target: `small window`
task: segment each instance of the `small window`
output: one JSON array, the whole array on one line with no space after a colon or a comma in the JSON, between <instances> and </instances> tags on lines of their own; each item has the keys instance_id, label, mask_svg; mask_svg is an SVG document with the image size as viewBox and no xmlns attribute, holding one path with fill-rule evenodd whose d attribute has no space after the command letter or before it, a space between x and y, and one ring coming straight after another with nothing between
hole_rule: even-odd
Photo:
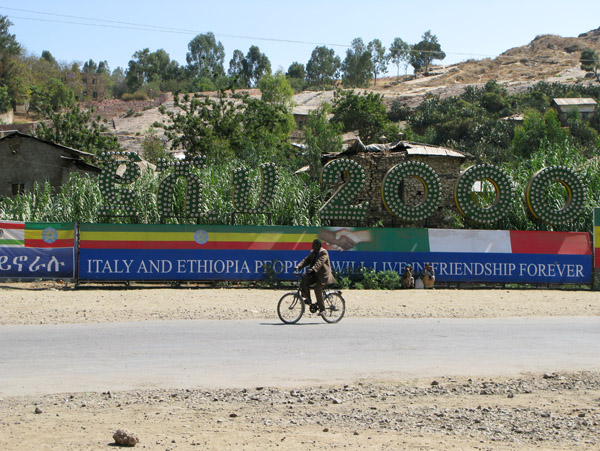
<instances>
[{"instance_id":1,"label":"small window","mask_svg":"<svg viewBox=\"0 0 600 451\"><path fill-rule=\"evenodd\" d=\"M12 192L13 196L25 194L25 184L12 184Z\"/></svg>"},{"instance_id":2,"label":"small window","mask_svg":"<svg viewBox=\"0 0 600 451\"><path fill-rule=\"evenodd\" d=\"M94 78L93 80L92 78L92 84L95 85L96 85L97 81L98 80Z\"/></svg>"},{"instance_id":3,"label":"small window","mask_svg":"<svg viewBox=\"0 0 600 451\"><path fill-rule=\"evenodd\" d=\"M97 99L98 97L98 93L94 91L92 94L93 99Z\"/></svg>"}]
</instances>

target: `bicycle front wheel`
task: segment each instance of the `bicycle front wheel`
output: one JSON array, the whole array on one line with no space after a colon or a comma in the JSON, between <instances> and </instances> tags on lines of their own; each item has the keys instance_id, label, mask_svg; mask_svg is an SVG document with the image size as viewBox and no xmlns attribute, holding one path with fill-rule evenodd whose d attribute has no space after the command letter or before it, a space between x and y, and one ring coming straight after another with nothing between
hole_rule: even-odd
<instances>
[{"instance_id":1,"label":"bicycle front wheel","mask_svg":"<svg viewBox=\"0 0 600 451\"><path fill-rule=\"evenodd\" d=\"M293 324L299 321L304 313L305 307L303 300L297 293L287 293L281 297L278 303L277 310L278 315L282 322L286 324Z\"/></svg>"},{"instance_id":2,"label":"bicycle front wheel","mask_svg":"<svg viewBox=\"0 0 600 451\"><path fill-rule=\"evenodd\" d=\"M321 317L328 323L336 323L340 321L344 315L345 311L345 300L339 292L329 292L324 298L325 310L325 314Z\"/></svg>"}]
</instances>

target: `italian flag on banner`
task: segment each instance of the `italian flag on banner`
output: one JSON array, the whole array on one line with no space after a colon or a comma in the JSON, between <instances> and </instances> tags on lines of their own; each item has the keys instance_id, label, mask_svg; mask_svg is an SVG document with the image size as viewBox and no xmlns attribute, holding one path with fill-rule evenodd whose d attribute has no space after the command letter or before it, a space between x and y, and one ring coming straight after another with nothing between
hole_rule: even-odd
<instances>
[{"instance_id":1,"label":"italian flag on banner","mask_svg":"<svg viewBox=\"0 0 600 451\"><path fill-rule=\"evenodd\" d=\"M25 223L17 221L0 221L0 247L24 247L25 233Z\"/></svg>"}]
</instances>

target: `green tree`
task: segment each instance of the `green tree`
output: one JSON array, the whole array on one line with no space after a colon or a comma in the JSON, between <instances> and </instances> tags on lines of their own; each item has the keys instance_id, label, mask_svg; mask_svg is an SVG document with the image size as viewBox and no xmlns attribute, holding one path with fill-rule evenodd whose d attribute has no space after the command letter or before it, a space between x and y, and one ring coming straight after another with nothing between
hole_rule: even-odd
<instances>
[{"instance_id":1,"label":"green tree","mask_svg":"<svg viewBox=\"0 0 600 451\"><path fill-rule=\"evenodd\" d=\"M245 85L243 70L243 65L244 55L241 51L236 49L233 53L232 57L229 63L228 75L232 80L234 85L238 87L246 86Z\"/></svg>"},{"instance_id":2,"label":"green tree","mask_svg":"<svg viewBox=\"0 0 600 451\"><path fill-rule=\"evenodd\" d=\"M341 124L328 121L328 115L331 110L331 106L325 102L317 109L309 112L308 116L308 120L304 128L305 141L307 149L306 157L306 161L309 166L309 175L314 180L318 180L320 176L322 167L321 160L323 154L339 152L342 150Z\"/></svg>"},{"instance_id":3,"label":"green tree","mask_svg":"<svg viewBox=\"0 0 600 451\"><path fill-rule=\"evenodd\" d=\"M92 59L86 61L83 66L82 68L82 72L86 74L92 74L97 72L98 68L98 66L96 62Z\"/></svg>"},{"instance_id":4,"label":"green tree","mask_svg":"<svg viewBox=\"0 0 600 451\"><path fill-rule=\"evenodd\" d=\"M271 64L267 56L263 53L261 53L259 47L254 45L250 47L248 52L242 62L242 74L247 86L252 87L256 86L262 76L271 72Z\"/></svg>"},{"instance_id":5,"label":"green tree","mask_svg":"<svg viewBox=\"0 0 600 451\"><path fill-rule=\"evenodd\" d=\"M7 18L9 17L0 14L0 56L10 55L15 56L21 55L22 50L22 46L17 42L15 34L9 34L9 28L14 24Z\"/></svg>"},{"instance_id":6,"label":"green tree","mask_svg":"<svg viewBox=\"0 0 600 451\"><path fill-rule=\"evenodd\" d=\"M179 65L176 61L170 59L169 53L162 49L152 52L147 48L134 52L133 59L129 61L128 68L126 75L126 84L130 92L134 92L150 84L160 87L160 85L166 81L176 79L180 76L181 72Z\"/></svg>"},{"instance_id":7,"label":"green tree","mask_svg":"<svg viewBox=\"0 0 600 451\"><path fill-rule=\"evenodd\" d=\"M42 85L33 85L31 89L30 110L35 112L39 117L47 117L52 112L56 112L63 108L68 108L74 105L75 97L73 90L68 87L59 79L53 78Z\"/></svg>"},{"instance_id":8,"label":"green tree","mask_svg":"<svg viewBox=\"0 0 600 451\"><path fill-rule=\"evenodd\" d=\"M225 51L222 43L216 40L215 35L211 32L203 34L200 34L193 38L188 44L189 51L186 55L186 60L188 64L188 69L193 76L198 77L206 77L215 79L225 75L224 66Z\"/></svg>"},{"instance_id":9,"label":"green tree","mask_svg":"<svg viewBox=\"0 0 600 451\"><path fill-rule=\"evenodd\" d=\"M10 96L8 92L8 88L5 86L0 86L0 113L5 113L9 111L12 107L12 104Z\"/></svg>"},{"instance_id":10,"label":"green tree","mask_svg":"<svg viewBox=\"0 0 600 451\"><path fill-rule=\"evenodd\" d=\"M377 141L379 137L386 134L390 125L383 102L383 95L369 92L364 95L357 94L352 90L343 90L337 89L334 95L334 98L332 111L333 115L332 122L341 125L344 132L357 130L361 139L366 145Z\"/></svg>"},{"instance_id":11,"label":"green tree","mask_svg":"<svg viewBox=\"0 0 600 451\"><path fill-rule=\"evenodd\" d=\"M340 57L335 54L335 51L324 46L317 46L312 52L306 67L306 79L310 87L323 89L334 85L337 78L339 78L339 73L342 65Z\"/></svg>"},{"instance_id":12,"label":"green tree","mask_svg":"<svg viewBox=\"0 0 600 451\"><path fill-rule=\"evenodd\" d=\"M127 90L126 79L125 74L122 68L119 66L113 70L110 76L110 81L109 85L111 89L112 96L116 98L120 98Z\"/></svg>"},{"instance_id":13,"label":"green tree","mask_svg":"<svg viewBox=\"0 0 600 451\"><path fill-rule=\"evenodd\" d=\"M201 94L176 96L174 103L178 111L171 111L161 107L160 112L168 117L167 123L156 123L155 126L165 130L165 134L170 141L172 149L184 149L189 156L204 154L213 162L219 164L236 156L249 164L257 164L261 159L268 161L276 156L286 159L285 154L289 149L288 138L294 126L294 120L287 107L283 104L250 97L247 93L229 94L222 90L214 98Z\"/></svg>"},{"instance_id":14,"label":"green tree","mask_svg":"<svg viewBox=\"0 0 600 451\"><path fill-rule=\"evenodd\" d=\"M289 136L295 127L295 122L288 105L277 102L267 102L262 99L254 98L245 93L242 98L244 109L240 119L243 139L232 144L236 150L236 156L252 166L256 166L262 162L269 161L277 161L286 164L289 159L289 153L291 149L289 142Z\"/></svg>"},{"instance_id":15,"label":"green tree","mask_svg":"<svg viewBox=\"0 0 600 451\"><path fill-rule=\"evenodd\" d=\"M165 143L159 138L154 127L150 127L145 133L142 143L143 155L144 159L153 164L157 164L159 159L165 158L169 159L171 157L167 151Z\"/></svg>"},{"instance_id":16,"label":"green tree","mask_svg":"<svg viewBox=\"0 0 600 451\"><path fill-rule=\"evenodd\" d=\"M49 117L50 121L49 125L43 122L38 125L35 130L35 135L39 138L79 150L95 154L105 151L119 150L119 145L116 137L106 134L106 127L102 124L100 116L93 118L93 111L85 111L80 109L79 106L76 106L69 111L62 113L56 113L50 112Z\"/></svg>"},{"instance_id":17,"label":"green tree","mask_svg":"<svg viewBox=\"0 0 600 451\"><path fill-rule=\"evenodd\" d=\"M0 15L0 86L6 86L9 97L13 103L20 103L26 100L29 94L28 90L30 82L30 75L23 61L19 57L22 52L22 47L17 41L14 34L10 34L9 29L13 24L6 16Z\"/></svg>"},{"instance_id":18,"label":"green tree","mask_svg":"<svg viewBox=\"0 0 600 451\"><path fill-rule=\"evenodd\" d=\"M45 60L47 62L52 66L59 67L58 63L50 51L46 50L44 50L41 55L41 59Z\"/></svg>"},{"instance_id":19,"label":"green tree","mask_svg":"<svg viewBox=\"0 0 600 451\"><path fill-rule=\"evenodd\" d=\"M261 99L266 102L273 103L279 103L286 106L291 112L292 100L294 91L285 75L280 70L273 75L269 74L264 75L258 82L258 87L261 91Z\"/></svg>"},{"instance_id":20,"label":"green tree","mask_svg":"<svg viewBox=\"0 0 600 451\"><path fill-rule=\"evenodd\" d=\"M567 113L567 124L570 136L569 139L572 144L583 151L583 153L589 158L593 156L600 148L600 141L598 132L590 126L588 122L580 117L579 112L575 108Z\"/></svg>"},{"instance_id":21,"label":"green tree","mask_svg":"<svg viewBox=\"0 0 600 451\"><path fill-rule=\"evenodd\" d=\"M410 45L401 39L400 37L395 38L390 47L390 56L391 60L397 67L397 78L399 78L399 68L402 63L405 67L405 73L408 66L410 57Z\"/></svg>"},{"instance_id":22,"label":"green tree","mask_svg":"<svg viewBox=\"0 0 600 451\"><path fill-rule=\"evenodd\" d=\"M105 60L98 62L98 67L96 71L96 73L101 74L105 74L110 75L110 68L107 61Z\"/></svg>"},{"instance_id":23,"label":"green tree","mask_svg":"<svg viewBox=\"0 0 600 451\"><path fill-rule=\"evenodd\" d=\"M376 84L378 75L387 73L390 56L386 53L386 49L383 45L379 39L374 39L366 46L371 56L372 67L372 71L374 78L374 87Z\"/></svg>"},{"instance_id":24,"label":"green tree","mask_svg":"<svg viewBox=\"0 0 600 451\"><path fill-rule=\"evenodd\" d=\"M29 74L29 79L31 84L40 84L47 83L51 78L64 79L64 72L58 64L54 64L43 57L27 56L18 57L27 67Z\"/></svg>"},{"instance_id":25,"label":"green tree","mask_svg":"<svg viewBox=\"0 0 600 451\"><path fill-rule=\"evenodd\" d=\"M187 155L191 157L202 154L216 162L233 157L234 153L229 141L239 139L241 133L239 115L243 108L242 104L236 102L236 98L229 96L223 91L219 91L216 99L200 94L174 96L175 111L168 110L162 106L158 110L167 117L167 123L157 122L153 126L164 129L165 135L171 142L171 150L184 149Z\"/></svg>"},{"instance_id":26,"label":"green tree","mask_svg":"<svg viewBox=\"0 0 600 451\"><path fill-rule=\"evenodd\" d=\"M342 65L343 77L343 83L344 87L364 87L368 85L373 73L373 67L372 56L361 38L355 38L352 42L351 47L346 52L346 56Z\"/></svg>"},{"instance_id":27,"label":"green tree","mask_svg":"<svg viewBox=\"0 0 600 451\"><path fill-rule=\"evenodd\" d=\"M554 109L548 109L543 115L536 111L529 111L525 113L523 125L516 127L512 145L516 154L526 158L539 150L544 146L559 144L560 145L567 143L569 132L561 127L557 113Z\"/></svg>"},{"instance_id":28,"label":"green tree","mask_svg":"<svg viewBox=\"0 0 600 451\"><path fill-rule=\"evenodd\" d=\"M306 72L304 64L297 62L293 62L289 67L286 75L291 86L295 92L299 92L305 89L306 85Z\"/></svg>"},{"instance_id":29,"label":"green tree","mask_svg":"<svg viewBox=\"0 0 600 451\"><path fill-rule=\"evenodd\" d=\"M0 57L0 86L3 85L8 88L8 92L14 104L21 104L25 102L29 99L31 81L31 72L25 60L19 56L9 55L5 55L5 57Z\"/></svg>"},{"instance_id":30,"label":"green tree","mask_svg":"<svg viewBox=\"0 0 600 451\"><path fill-rule=\"evenodd\" d=\"M437 36L433 35L430 30L423 34L421 41L411 47L409 63L413 66L415 72L428 72L429 67L434 60L442 60L447 56L441 49Z\"/></svg>"},{"instance_id":31,"label":"green tree","mask_svg":"<svg viewBox=\"0 0 600 451\"><path fill-rule=\"evenodd\" d=\"M588 48L582 51L580 59L581 69L594 74L594 75L598 82L600 82L600 58L596 52L592 49Z\"/></svg>"},{"instance_id":32,"label":"green tree","mask_svg":"<svg viewBox=\"0 0 600 451\"><path fill-rule=\"evenodd\" d=\"M84 88L81 71L78 63L75 62L74 61L70 67L65 67L63 71L63 78L65 85L72 89L74 93L77 100L81 101Z\"/></svg>"},{"instance_id":33,"label":"green tree","mask_svg":"<svg viewBox=\"0 0 600 451\"><path fill-rule=\"evenodd\" d=\"M287 76L290 78L300 79L304 80L306 76L306 72L304 64L297 62L293 62L289 67L287 71Z\"/></svg>"}]
</instances>

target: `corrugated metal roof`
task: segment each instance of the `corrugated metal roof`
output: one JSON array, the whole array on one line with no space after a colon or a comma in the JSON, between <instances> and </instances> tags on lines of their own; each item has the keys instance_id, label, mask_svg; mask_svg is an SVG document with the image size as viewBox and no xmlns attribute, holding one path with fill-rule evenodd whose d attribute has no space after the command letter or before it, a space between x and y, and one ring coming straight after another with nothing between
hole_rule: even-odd
<instances>
[{"instance_id":1,"label":"corrugated metal roof","mask_svg":"<svg viewBox=\"0 0 600 451\"><path fill-rule=\"evenodd\" d=\"M21 132L17 130L14 131L4 132L4 136L0 138L0 139L4 139L13 136L18 136L26 138L31 139L45 143L55 147L63 149L73 154L80 156L90 157L94 157L95 155L91 153L75 149L65 146L30 135Z\"/></svg>"},{"instance_id":2,"label":"corrugated metal roof","mask_svg":"<svg viewBox=\"0 0 600 451\"><path fill-rule=\"evenodd\" d=\"M598 103L592 98L554 98L553 101L558 105L564 106L587 105L595 105Z\"/></svg>"},{"instance_id":3,"label":"corrugated metal roof","mask_svg":"<svg viewBox=\"0 0 600 451\"><path fill-rule=\"evenodd\" d=\"M403 150L407 152L407 155L415 155L438 156L442 156L458 158L466 158L466 155L461 152L446 148L419 143L409 142L401 142L394 146L393 151Z\"/></svg>"}]
</instances>

